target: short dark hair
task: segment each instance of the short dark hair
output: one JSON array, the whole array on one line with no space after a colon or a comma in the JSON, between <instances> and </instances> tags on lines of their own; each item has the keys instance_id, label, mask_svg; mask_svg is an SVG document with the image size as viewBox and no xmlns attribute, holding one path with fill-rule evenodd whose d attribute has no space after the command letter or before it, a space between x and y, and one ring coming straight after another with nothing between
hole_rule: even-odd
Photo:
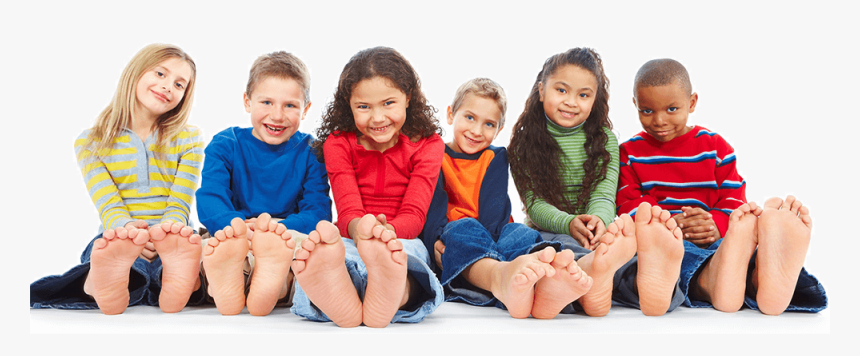
<instances>
[{"instance_id":1,"label":"short dark hair","mask_svg":"<svg viewBox=\"0 0 860 356\"><path fill-rule=\"evenodd\" d=\"M692 87L688 72L680 62L672 59L665 58L651 60L642 65L635 76L634 85L634 96L639 88L646 87L661 86L678 83L688 94L692 94Z\"/></svg>"}]
</instances>

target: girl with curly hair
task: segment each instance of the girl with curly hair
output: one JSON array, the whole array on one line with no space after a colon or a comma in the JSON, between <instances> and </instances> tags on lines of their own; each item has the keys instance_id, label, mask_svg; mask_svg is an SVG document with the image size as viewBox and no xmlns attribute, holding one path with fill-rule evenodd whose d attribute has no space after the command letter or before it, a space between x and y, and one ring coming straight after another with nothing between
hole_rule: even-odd
<instances>
[{"instance_id":1,"label":"girl with curly hair","mask_svg":"<svg viewBox=\"0 0 860 356\"><path fill-rule=\"evenodd\" d=\"M337 226L323 220L302 244L293 266L298 285L294 299L293 313L317 321L332 321L340 327L358 326L383 327L392 322L419 322L443 301L442 287L429 266L429 255L421 240L416 238L421 232L441 168L444 144L439 134L441 130L434 116L436 109L427 104L416 72L403 56L392 48L376 47L361 51L352 57L343 69L333 101L326 108L314 147L325 162L337 211Z\"/></svg>"}]
</instances>

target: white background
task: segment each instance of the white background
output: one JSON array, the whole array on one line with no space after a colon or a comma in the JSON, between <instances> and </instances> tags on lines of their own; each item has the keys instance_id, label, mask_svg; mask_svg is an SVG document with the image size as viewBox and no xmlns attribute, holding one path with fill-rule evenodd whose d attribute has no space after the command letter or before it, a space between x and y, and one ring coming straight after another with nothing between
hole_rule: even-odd
<instances>
[{"instance_id":1,"label":"white background","mask_svg":"<svg viewBox=\"0 0 860 356\"><path fill-rule=\"evenodd\" d=\"M3 147L4 187L3 221L11 244L15 273L15 310L24 311L25 285L49 274L60 274L76 264L81 251L97 231L99 221L75 162L73 140L92 123L113 96L122 69L140 48L154 42L177 44L197 61L197 88L190 123L203 129L206 141L226 127L251 125L241 101L249 69L256 56L281 49L298 55L310 67L312 107L300 130L311 133L318 127L321 111L331 99L343 64L359 50L382 44L399 50L419 72L428 101L439 110L438 118L445 129L444 111L460 83L477 76L489 77L504 86L509 99L508 122L494 144L507 146L511 130L544 59L575 46L593 47L602 57L610 82L610 118L620 142L642 130L631 100L633 75L645 61L656 58L674 58L686 66L700 101L689 122L719 132L737 151L739 173L747 180L747 199L761 203L768 197L795 194L811 209L815 227L805 266L826 286L833 311L839 304L842 278L853 265L847 260L858 236L853 208L857 203L855 157L848 147L857 131L857 25L849 25L848 8L839 2L722 2L711 5L691 5L687 2L634 4L569 1L496 2L472 5L464 1L421 4L354 2L348 5L292 1L268 2L165 2L74 2L2 5L2 110L6 131ZM522 221L521 205L514 190L510 192L517 221Z\"/></svg>"}]
</instances>

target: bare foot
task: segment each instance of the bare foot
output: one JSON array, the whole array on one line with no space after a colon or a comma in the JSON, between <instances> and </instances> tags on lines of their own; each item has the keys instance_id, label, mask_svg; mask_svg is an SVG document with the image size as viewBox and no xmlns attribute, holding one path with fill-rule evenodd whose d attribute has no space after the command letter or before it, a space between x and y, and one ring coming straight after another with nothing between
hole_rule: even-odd
<instances>
[{"instance_id":1,"label":"bare foot","mask_svg":"<svg viewBox=\"0 0 860 356\"><path fill-rule=\"evenodd\" d=\"M326 221L320 221L315 228L301 244L301 248L296 254L292 268L298 283L311 301L337 325L341 327L354 327L360 325L362 321L362 304L350 277L345 265L345 248L337 227Z\"/></svg>"},{"instance_id":2,"label":"bare foot","mask_svg":"<svg viewBox=\"0 0 860 356\"><path fill-rule=\"evenodd\" d=\"M250 290L247 299L247 307L250 314L259 316L268 315L273 309L278 300L284 297L287 292L287 287L286 283L294 250L296 246L285 226L271 221L271 216L267 213L262 213L256 221L254 234L250 241L255 260L254 271L251 278Z\"/></svg>"},{"instance_id":3,"label":"bare foot","mask_svg":"<svg viewBox=\"0 0 860 356\"><path fill-rule=\"evenodd\" d=\"M584 272L593 279L593 284L590 290L578 300L588 316L596 317L605 316L611 308L612 303L613 281L616 271L633 258L637 251L636 227L631 216L622 213L614 222L610 223L605 234L601 238L600 242L595 251L579 259L577 263Z\"/></svg>"},{"instance_id":4,"label":"bare foot","mask_svg":"<svg viewBox=\"0 0 860 356\"><path fill-rule=\"evenodd\" d=\"M363 322L368 327L384 327L388 325L399 308L407 303L409 288L407 288L407 256L403 249L402 244L392 231L386 229L380 225L376 225L377 219L369 214L361 218L357 227L357 233L354 239L359 254L366 267L368 276L366 292L362 306Z\"/></svg>"},{"instance_id":5,"label":"bare foot","mask_svg":"<svg viewBox=\"0 0 860 356\"><path fill-rule=\"evenodd\" d=\"M665 314L670 306L674 290L680 274L681 265L684 254L683 235L675 220L670 218L670 212L662 210L659 206L651 206L647 202L639 205L634 221L636 228L638 260L638 270L636 280L640 301L640 309L646 316L659 316Z\"/></svg>"},{"instance_id":6,"label":"bare foot","mask_svg":"<svg viewBox=\"0 0 860 356\"><path fill-rule=\"evenodd\" d=\"M162 287L159 297L159 306L163 312L174 313L183 309L187 303L191 294L200 286L199 270L201 251L201 239L199 235L194 233L193 229L181 223L168 222L153 226L150 230L150 237L162 262Z\"/></svg>"},{"instance_id":7,"label":"bare foot","mask_svg":"<svg viewBox=\"0 0 860 356\"><path fill-rule=\"evenodd\" d=\"M203 249L203 264L208 282L208 292L213 298L219 312L223 315L235 315L241 312L245 305L244 285L245 281L243 267L249 248L246 223L241 218L234 218L229 226L216 232Z\"/></svg>"},{"instance_id":8,"label":"bare foot","mask_svg":"<svg viewBox=\"0 0 860 356\"><path fill-rule=\"evenodd\" d=\"M756 300L761 312L770 315L779 315L787 308L794 293L800 271L803 266L811 237L812 220L809 214L809 210L793 197L789 195L784 202L778 198L768 199L765 203L763 211L758 221L757 231L759 240L758 251L756 259L756 269L753 274L753 284L756 289Z\"/></svg>"},{"instance_id":9,"label":"bare foot","mask_svg":"<svg viewBox=\"0 0 860 356\"><path fill-rule=\"evenodd\" d=\"M591 289L593 281L577 264L574 260L575 256L572 250L563 250L555 255L550 265L555 269L555 273L539 280L535 286L534 297L534 304L531 311L532 316L539 319L553 319L566 306L579 298Z\"/></svg>"},{"instance_id":10,"label":"bare foot","mask_svg":"<svg viewBox=\"0 0 860 356\"><path fill-rule=\"evenodd\" d=\"M715 253L700 274L697 281L690 288L694 294L699 294L702 298L711 302L715 309L725 312L737 312L743 305L747 272L749 261L756 248L758 242L756 230L757 216L762 213L762 209L753 202L741 205L730 214L726 235Z\"/></svg>"},{"instance_id":11,"label":"bare foot","mask_svg":"<svg viewBox=\"0 0 860 356\"><path fill-rule=\"evenodd\" d=\"M141 253L145 245L149 240L149 236L146 230L118 228L104 231L103 237L94 241L90 259L90 269L84 284L84 292L93 297L103 313L109 315L120 314L128 307L129 299L128 283L131 266Z\"/></svg>"}]
</instances>

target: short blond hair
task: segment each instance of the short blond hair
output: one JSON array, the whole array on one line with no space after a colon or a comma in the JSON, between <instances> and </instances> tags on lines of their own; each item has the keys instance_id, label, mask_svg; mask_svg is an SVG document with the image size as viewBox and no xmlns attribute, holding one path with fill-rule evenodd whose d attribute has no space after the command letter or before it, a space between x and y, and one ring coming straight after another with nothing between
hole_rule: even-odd
<instances>
[{"instance_id":1,"label":"short blond hair","mask_svg":"<svg viewBox=\"0 0 860 356\"><path fill-rule=\"evenodd\" d=\"M269 77L275 77L283 79L292 79L299 83L302 88L305 106L309 102L310 94L310 75L307 67L303 61L293 54L281 51L262 55L255 60L250 71L245 93L249 98L253 91L259 83Z\"/></svg>"},{"instance_id":2,"label":"short blond hair","mask_svg":"<svg viewBox=\"0 0 860 356\"><path fill-rule=\"evenodd\" d=\"M504 126L507 103L506 95L503 89L499 84L492 80L487 78L474 78L462 84L457 90L452 105L452 112L456 113L464 101L467 94L471 93L477 96L493 100L495 101L500 111L500 118L499 127Z\"/></svg>"}]
</instances>

